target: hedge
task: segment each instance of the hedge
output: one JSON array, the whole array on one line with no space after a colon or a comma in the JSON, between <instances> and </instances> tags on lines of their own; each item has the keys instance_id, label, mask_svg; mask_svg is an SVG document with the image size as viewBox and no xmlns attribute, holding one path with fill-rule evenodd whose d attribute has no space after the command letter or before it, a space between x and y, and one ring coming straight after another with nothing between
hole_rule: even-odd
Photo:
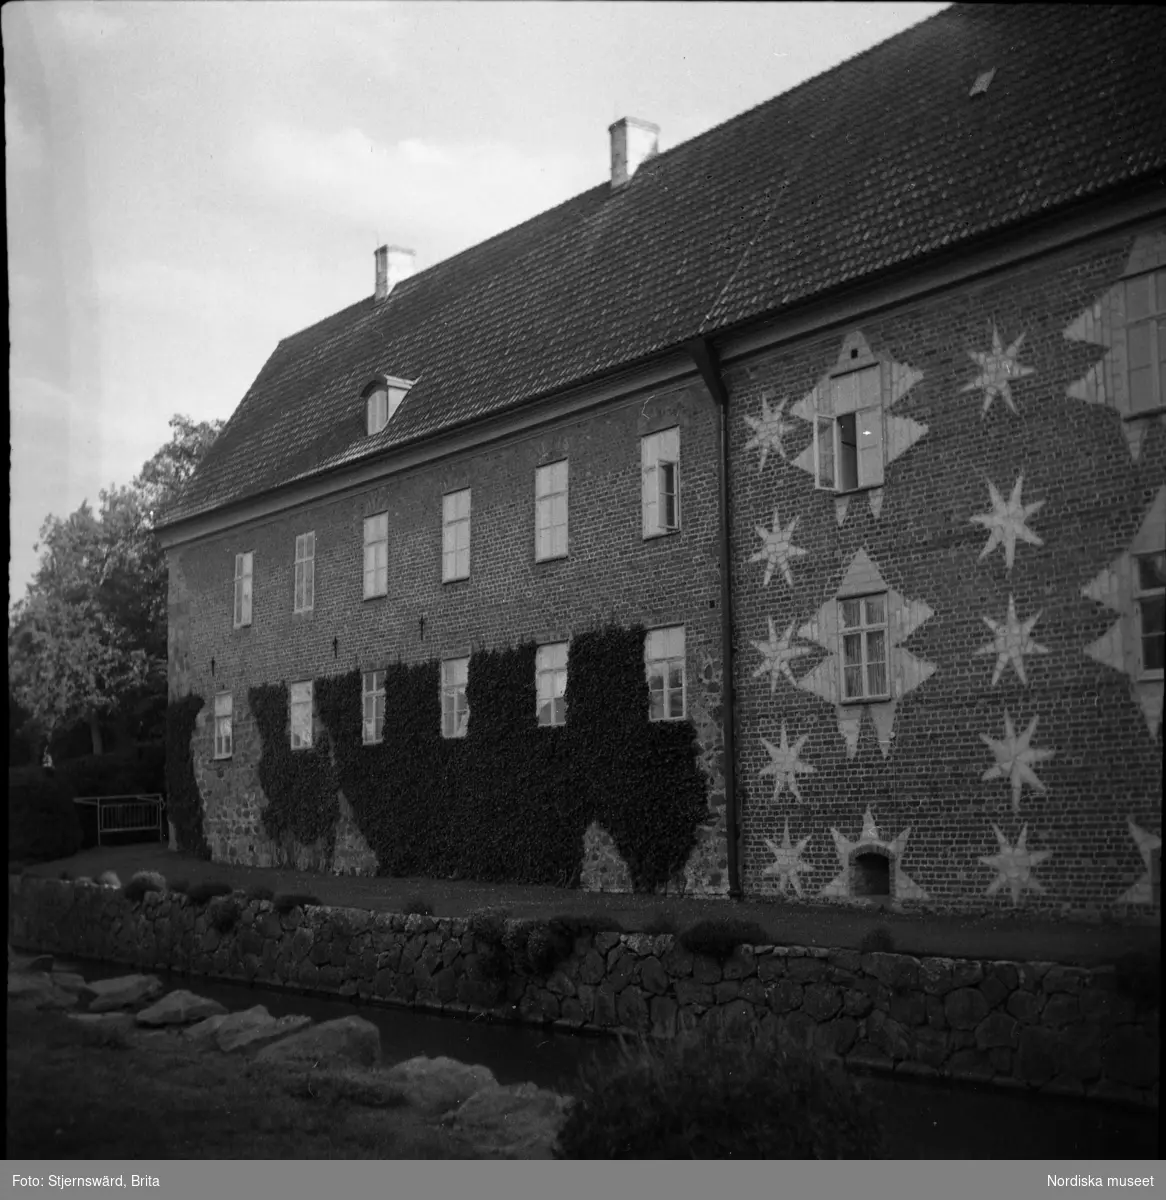
<instances>
[{"instance_id":1,"label":"hedge","mask_svg":"<svg viewBox=\"0 0 1166 1200\"><path fill-rule=\"evenodd\" d=\"M67 780L54 773L46 773L38 765L9 770L9 859L25 862L47 861L73 856L82 846L82 834L80 822L73 799L74 794Z\"/></svg>"}]
</instances>

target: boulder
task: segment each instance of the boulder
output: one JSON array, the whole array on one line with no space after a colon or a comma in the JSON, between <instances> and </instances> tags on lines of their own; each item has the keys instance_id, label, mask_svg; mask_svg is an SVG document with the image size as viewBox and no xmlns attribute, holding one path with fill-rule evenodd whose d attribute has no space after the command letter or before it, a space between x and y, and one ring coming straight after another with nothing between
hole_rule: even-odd
<instances>
[{"instance_id":1,"label":"boulder","mask_svg":"<svg viewBox=\"0 0 1166 1200\"><path fill-rule=\"evenodd\" d=\"M548 1159L552 1157L552 1149L570 1105L570 1099L530 1083L513 1085L496 1085L478 1090L445 1118L444 1126L468 1145L475 1159Z\"/></svg>"},{"instance_id":2,"label":"boulder","mask_svg":"<svg viewBox=\"0 0 1166 1200\"><path fill-rule=\"evenodd\" d=\"M220 1027L227 1018L225 1014L209 1017L189 1027L183 1031L185 1038L197 1046L215 1045L217 1032Z\"/></svg>"},{"instance_id":3,"label":"boulder","mask_svg":"<svg viewBox=\"0 0 1166 1200\"><path fill-rule=\"evenodd\" d=\"M369 1066L380 1062L381 1050L379 1030L373 1023L361 1017L353 1015L324 1022L284 1040L277 1045L268 1047L257 1056L258 1060L268 1062L343 1062Z\"/></svg>"},{"instance_id":4,"label":"boulder","mask_svg":"<svg viewBox=\"0 0 1166 1200\"><path fill-rule=\"evenodd\" d=\"M228 1015L215 1031L215 1041L219 1049L226 1053L236 1053L248 1050L257 1050L298 1031L311 1023L308 1016L292 1015L274 1019L264 1005L258 1005L250 1009Z\"/></svg>"},{"instance_id":5,"label":"boulder","mask_svg":"<svg viewBox=\"0 0 1166 1200\"><path fill-rule=\"evenodd\" d=\"M394 1065L385 1072L386 1082L399 1088L412 1105L434 1115L445 1113L454 1108L483 1088L497 1086L497 1080L491 1071L483 1065L468 1064L443 1056L433 1058L419 1056Z\"/></svg>"},{"instance_id":6,"label":"boulder","mask_svg":"<svg viewBox=\"0 0 1166 1200\"><path fill-rule=\"evenodd\" d=\"M157 976L134 974L115 978L85 983L85 991L92 996L88 1009L92 1014L142 1006L156 999L163 992L163 986Z\"/></svg>"},{"instance_id":7,"label":"boulder","mask_svg":"<svg viewBox=\"0 0 1166 1200\"><path fill-rule=\"evenodd\" d=\"M70 1009L77 1007L78 997L76 993L65 990L55 984L52 976L43 972L32 973L22 972L8 975L8 998L11 1003L20 1003L40 1009L52 1008L59 1009Z\"/></svg>"},{"instance_id":8,"label":"boulder","mask_svg":"<svg viewBox=\"0 0 1166 1200\"><path fill-rule=\"evenodd\" d=\"M187 990L179 989L165 995L152 1005L137 1014L137 1024L147 1026L183 1025L194 1023L216 1015L225 1015L227 1010L217 1001L199 996Z\"/></svg>"},{"instance_id":9,"label":"boulder","mask_svg":"<svg viewBox=\"0 0 1166 1200\"><path fill-rule=\"evenodd\" d=\"M72 994L77 995L86 990L88 986L83 976L77 972L54 970L51 976L54 986Z\"/></svg>"}]
</instances>

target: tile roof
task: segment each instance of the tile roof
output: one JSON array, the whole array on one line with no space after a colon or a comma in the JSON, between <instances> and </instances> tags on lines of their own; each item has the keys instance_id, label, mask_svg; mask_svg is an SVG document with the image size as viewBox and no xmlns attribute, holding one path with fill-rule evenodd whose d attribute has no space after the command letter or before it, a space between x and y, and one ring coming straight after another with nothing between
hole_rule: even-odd
<instances>
[{"instance_id":1,"label":"tile roof","mask_svg":"<svg viewBox=\"0 0 1166 1200\"><path fill-rule=\"evenodd\" d=\"M280 342L166 521L170 524L411 442L635 363L695 336L741 324L861 278L1166 170L1166 20L1155 6L954 5L919 25L644 164L626 187L614 192L607 182L399 284L385 301L364 300ZM417 380L387 428L366 437L360 388L376 373ZM987 92L969 97L976 77L995 67Z\"/></svg>"}]
</instances>

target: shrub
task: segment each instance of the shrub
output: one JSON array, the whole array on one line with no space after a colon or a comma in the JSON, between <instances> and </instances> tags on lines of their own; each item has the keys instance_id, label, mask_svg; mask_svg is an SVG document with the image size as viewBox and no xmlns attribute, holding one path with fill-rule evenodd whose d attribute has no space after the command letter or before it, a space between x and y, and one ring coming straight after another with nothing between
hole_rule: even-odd
<instances>
[{"instance_id":1,"label":"shrub","mask_svg":"<svg viewBox=\"0 0 1166 1200\"><path fill-rule=\"evenodd\" d=\"M106 887L120 889L122 886L120 879L116 872L112 870L106 870L99 875L97 881L101 886Z\"/></svg>"},{"instance_id":2,"label":"shrub","mask_svg":"<svg viewBox=\"0 0 1166 1200\"><path fill-rule=\"evenodd\" d=\"M220 934L227 934L237 923L241 914L241 910L238 900L231 895L214 899L209 906L209 925Z\"/></svg>"},{"instance_id":3,"label":"shrub","mask_svg":"<svg viewBox=\"0 0 1166 1200\"><path fill-rule=\"evenodd\" d=\"M297 908L301 908L320 905L320 901L315 895L296 893L282 893L274 896L272 903L276 911L282 913L287 913Z\"/></svg>"},{"instance_id":4,"label":"shrub","mask_svg":"<svg viewBox=\"0 0 1166 1200\"><path fill-rule=\"evenodd\" d=\"M865 933L859 942L858 949L864 953L879 952L890 953L894 951L894 939L890 931L884 926L876 926Z\"/></svg>"},{"instance_id":5,"label":"shrub","mask_svg":"<svg viewBox=\"0 0 1166 1200\"><path fill-rule=\"evenodd\" d=\"M209 882L199 882L188 888L187 894L192 903L199 905L207 904L211 899L220 896L229 895L233 890L230 884L219 881L211 881Z\"/></svg>"},{"instance_id":6,"label":"shrub","mask_svg":"<svg viewBox=\"0 0 1166 1200\"><path fill-rule=\"evenodd\" d=\"M275 895L272 889L263 885L257 885L248 889L246 893L248 899L254 901L272 901Z\"/></svg>"},{"instance_id":7,"label":"shrub","mask_svg":"<svg viewBox=\"0 0 1166 1200\"><path fill-rule=\"evenodd\" d=\"M124 897L134 903L138 903L150 892L164 892L166 888L166 881L160 873L151 871L138 871L122 889Z\"/></svg>"},{"instance_id":8,"label":"shrub","mask_svg":"<svg viewBox=\"0 0 1166 1200\"><path fill-rule=\"evenodd\" d=\"M180 878L168 882L168 891L177 894L188 894L190 890L190 882L184 878Z\"/></svg>"},{"instance_id":9,"label":"shrub","mask_svg":"<svg viewBox=\"0 0 1166 1200\"><path fill-rule=\"evenodd\" d=\"M642 932L653 936L666 935L676 935L679 928L673 918L657 909L644 924Z\"/></svg>"},{"instance_id":10,"label":"shrub","mask_svg":"<svg viewBox=\"0 0 1166 1200\"><path fill-rule=\"evenodd\" d=\"M771 935L756 922L731 917L704 920L683 931L679 936L680 945L693 954L703 954L723 961L731 955L736 948L742 945L766 945L772 941Z\"/></svg>"},{"instance_id":11,"label":"shrub","mask_svg":"<svg viewBox=\"0 0 1166 1200\"><path fill-rule=\"evenodd\" d=\"M403 911L405 915L412 915L433 916L433 907L425 898L419 895L415 895L407 899L404 904Z\"/></svg>"},{"instance_id":12,"label":"shrub","mask_svg":"<svg viewBox=\"0 0 1166 1200\"><path fill-rule=\"evenodd\" d=\"M9 770L9 851L11 858L24 864L70 857L81 848L82 838L80 822L73 800L74 793L67 780L57 775L46 774L38 767Z\"/></svg>"},{"instance_id":13,"label":"shrub","mask_svg":"<svg viewBox=\"0 0 1166 1200\"><path fill-rule=\"evenodd\" d=\"M553 1152L558 1159L751 1159L872 1158L882 1154L882 1137L874 1109L840 1065L816 1062L806 1054L786 1052L773 1034L735 1030L731 1034L707 1025L667 1042L624 1044L616 1063L591 1062L580 1071L574 1100Z\"/></svg>"},{"instance_id":14,"label":"shrub","mask_svg":"<svg viewBox=\"0 0 1166 1200\"><path fill-rule=\"evenodd\" d=\"M1158 1006L1160 995L1160 962L1144 952L1130 952L1121 956L1115 963L1115 982L1118 993L1133 1001L1138 1009L1148 1010Z\"/></svg>"}]
</instances>

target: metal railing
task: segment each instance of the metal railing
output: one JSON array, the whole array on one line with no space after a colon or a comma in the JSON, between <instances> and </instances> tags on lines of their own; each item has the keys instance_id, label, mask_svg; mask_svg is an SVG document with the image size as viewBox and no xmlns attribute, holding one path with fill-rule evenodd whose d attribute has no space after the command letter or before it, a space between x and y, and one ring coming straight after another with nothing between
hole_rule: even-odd
<instances>
[{"instance_id":1,"label":"metal railing","mask_svg":"<svg viewBox=\"0 0 1166 1200\"><path fill-rule=\"evenodd\" d=\"M73 798L75 804L95 808L97 812L97 841L100 846L103 834L156 831L160 841L166 840L163 799L160 794L130 795Z\"/></svg>"}]
</instances>

